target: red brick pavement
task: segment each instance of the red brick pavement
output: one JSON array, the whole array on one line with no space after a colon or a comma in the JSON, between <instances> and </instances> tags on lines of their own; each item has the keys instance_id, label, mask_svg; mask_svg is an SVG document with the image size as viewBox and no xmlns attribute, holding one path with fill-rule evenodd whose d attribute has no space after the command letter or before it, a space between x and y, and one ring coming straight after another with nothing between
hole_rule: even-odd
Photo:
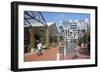
<instances>
[{"instance_id":1,"label":"red brick pavement","mask_svg":"<svg viewBox=\"0 0 100 73\"><path fill-rule=\"evenodd\" d=\"M57 48L51 48L43 52L43 55L38 56L37 53L33 53L24 55L24 60L25 62L32 61L44 61L57 60ZM72 60L75 55L72 54L74 53L71 53L67 54L64 58L64 56L61 52L60 55L60 60ZM81 55L77 54L77 57L74 59L85 59L87 58L83 55Z\"/></svg>"},{"instance_id":2,"label":"red brick pavement","mask_svg":"<svg viewBox=\"0 0 100 73\"><path fill-rule=\"evenodd\" d=\"M56 56L57 48L53 48L49 49L43 52L43 55L38 56L37 53L29 54L24 56L24 61L43 61L52 60L56 60Z\"/></svg>"}]
</instances>

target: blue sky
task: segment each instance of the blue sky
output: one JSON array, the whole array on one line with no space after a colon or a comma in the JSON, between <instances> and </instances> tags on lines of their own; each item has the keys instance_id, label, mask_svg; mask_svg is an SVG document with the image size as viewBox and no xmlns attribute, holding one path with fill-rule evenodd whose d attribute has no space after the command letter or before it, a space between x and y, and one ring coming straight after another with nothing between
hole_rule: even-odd
<instances>
[{"instance_id":1,"label":"blue sky","mask_svg":"<svg viewBox=\"0 0 100 73\"><path fill-rule=\"evenodd\" d=\"M54 23L59 24L61 20L62 21L66 21L71 19L72 20L76 20L76 19L80 20L84 20L84 19L88 18L89 22L90 20L90 14L76 13L68 13L54 12L41 12L44 17L47 23L48 22L56 22Z\"/></svg>"},{"instance_id":2,"label":"blue sky","mask_svg":"<svg viewBox=\"0 0 100 73\"><path fill-rule=\"evenodd\" d=\"M75 20L73 21L78 20L85 20L87 17L89 21L89 28L90 26L90 14L82 13L69 13L65 12L67 13L62 12L64 13L60 12L41 12L43 16L47 23L49 22L53 22L56 23L57 27L60 27L58 26L63 24L60 24L60 21L66 21L64 22L71 20ZM38 22L36 20L32 20L30 21L31 23ZM25 17L28 17L30 16L26 16L26 15L25 13ZM65 26L70 26L68 24ZM29 10L28 12L31 14ZM33 10L33 12L34 12L34 11Z\"/></svg>"}]
</instances>

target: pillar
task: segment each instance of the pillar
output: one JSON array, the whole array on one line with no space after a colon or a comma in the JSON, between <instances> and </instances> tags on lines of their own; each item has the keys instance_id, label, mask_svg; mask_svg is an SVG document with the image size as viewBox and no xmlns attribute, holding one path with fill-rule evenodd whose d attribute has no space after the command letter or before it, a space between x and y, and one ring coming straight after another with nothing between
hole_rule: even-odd
<instances>
[{"instance_id":1,"label":"pillar","mask_svg":"<svg viewBox=\"0 0 100 73\"><path fill-rule=\"evenodd\" d=\"M49 29L47 25L45 31L46 33L45 37L46 35L46 44L48 47L49 43Z\"/></svg>"},{"instance_id":2,"label":"pillar","mask_svg":"<svg viewBox=\"0 0 100 73\"><path fill-rule=\"evenodd\" d=\"M35 40L34 37L34 31L35 33L34 28L32 28L32 30L30 32L30 43L29 52L30 52L32 48L33 50L34 44L35 41L33 40Z\"/></svg>"}]
</instances>

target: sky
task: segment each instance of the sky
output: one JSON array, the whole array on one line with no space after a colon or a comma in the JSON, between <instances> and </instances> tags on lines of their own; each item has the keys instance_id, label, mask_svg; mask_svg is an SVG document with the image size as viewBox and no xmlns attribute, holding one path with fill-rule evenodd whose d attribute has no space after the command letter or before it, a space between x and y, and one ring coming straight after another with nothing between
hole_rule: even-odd
<instances>
[{"instance_id":1,"label":"sky","mask_svg":"<svg viewBox=\"0 0 100 73\"><path fill-rule=\"evenodd\" d=\"M48 24L49 22L53 22L56 23L56 26L58 27L63 24L60 23L61 21L65 21L65 22L71 20L75 21L75 20L85 20L85 19L88 19L89 20L89 25L88 25L90 27L90 14L86 14L86 13L68 13L66 12L65 14L64 12L41 12L45 20ZM31 20L28 22L35 23L35 22L38 22L37 21L33 19L33 20ZM67 26L66 27L68 27L70 25L66 24ZM32 11L28 11L30 13L30 15L32 15L30 12ZM26 14L25 14L25 17L29 17L29 16L26 16ZM26 11L27 12L27 11ZM34 12L34 11L33 11Z\"/></svg>"},{"instance_id":2,"label":"sky","mask_svg":"<svg viewBox=\"0 0 100 73\"><path fill-rule=\"evenodd\" d=\"M64 21L73 20L77 20L75 19L79 20L83 20L87 18L88 18L89 22L90 20L90 14L76 13L68 13L54 12L42 12L43 17L45 18L46 22L55 22L56 24L60 24L60 21Z\"/></svg>"}]
</instances>

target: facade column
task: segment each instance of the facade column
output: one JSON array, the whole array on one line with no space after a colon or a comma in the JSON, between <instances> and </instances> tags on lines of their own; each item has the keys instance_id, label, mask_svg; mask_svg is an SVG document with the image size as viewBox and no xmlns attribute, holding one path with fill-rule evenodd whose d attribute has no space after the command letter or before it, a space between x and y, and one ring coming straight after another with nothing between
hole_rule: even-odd
<instances>
[{"instance_id":1,"label":"facade column","mask_svg":"<svg viewBox=\"0 0 100 73\"><path fill-rule=\"evenodd\" d=\"M45 31L46 33L45 37L46 35L46 44L48 47L49 43L49 29L47 25Z\"/></svg>"},{"instance_id":2,"label":"facade column","mask_svg":"<svg viewBox=\"0 0 100 73\"><path fill-rule=\"evenodd\" d=\"M34 29L32 27L32 30L30 32L30 46L28 51L30 52L33 48L34 46L34 38L35 40L34 35Z\"/></svg>"}]
</instances>

